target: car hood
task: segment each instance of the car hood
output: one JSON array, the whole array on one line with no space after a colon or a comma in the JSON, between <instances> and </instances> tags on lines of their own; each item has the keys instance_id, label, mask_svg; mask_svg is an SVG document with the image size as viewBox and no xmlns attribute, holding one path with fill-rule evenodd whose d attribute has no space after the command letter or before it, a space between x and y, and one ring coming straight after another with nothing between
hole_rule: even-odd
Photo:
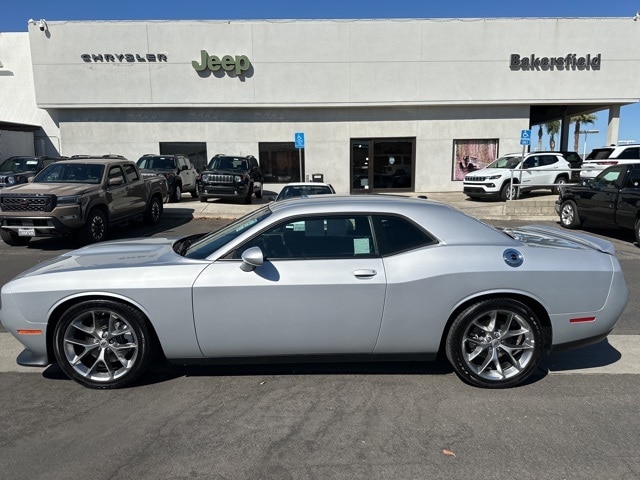
<instances>
[{"instance_id":1,"label":"car hood","mask_svg":"<svg viewBox=\"0 0 640 480\"><path fill-rule=\"evenodd\" d=\"M19 275L17 278L30 276L90 269L106 269L131 268L182 262L195 263L190 259L185 259L174 252L172 246L178 238L150 238L104 242L91 245L66 253L57 257L40 263Z\"/></svg>"},{"instance_id":2,"label":"car hood","mask_svg":"<svg viewBox=\"0 0 640 480\"><path fill-rule=\"evenodd\" d=\"M31 194L51 194L59 196L76 195L80 195L100 188L100 186L94 184L90 185L86 184L52 183L28 183L9 187L3 190L3 193L17 193L30 195Z\"/></svg>"},{"instance_id":3,"label":"car hood","mask_svg":"<svg viewBox=\"0 0 640 480\"><path fill-rule=\"evenodd\" d=\"M583 249L588 248L612 255L615 255L615 248L612 242L590 235L581 233L571 232L554 227L550 227L534 225L515 228L508 228L502 229L504 232L529 246Z\"/></svg>"},{"instance_id":4,"label":"car hood","mask_svg":"<svg viewBox=\"0 0 640 480\"><path fill-rule=\"evenodd\" d=\"M486 177L496 175L509 175L510 169L506 168L487 168L485 169L477 170L465 175L465 179L467 177L482 176Z\"/></svg>"}]
</instances>

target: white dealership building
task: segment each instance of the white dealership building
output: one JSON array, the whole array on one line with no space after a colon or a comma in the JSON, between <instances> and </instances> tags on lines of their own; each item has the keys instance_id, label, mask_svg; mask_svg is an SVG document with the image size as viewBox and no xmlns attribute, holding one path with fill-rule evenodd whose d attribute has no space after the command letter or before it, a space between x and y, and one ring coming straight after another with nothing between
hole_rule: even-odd
<instances>
[{"instance_id":1,"label":"white dealership building","mask_svg":"<svg viewBox=\"0 0 640 480\"><path fill-rule=\"evenodd\" d=\"M571 149L570 117L608 109L607 143L617 142L620 106L637 102L640 95L640 23L630 18L498 18L476 19L183 21L28 21L28 33L0 33L0 160L16 154L119 154L135 160L145 153L187 153L201 169L214 154L253 155L259 159L268 187L319 174L340 192L416 191L458 191L463 173L482 166L498 154L521 151L522 131L544 122L563 120L557 149ZM530 147L535 150L538 141L535 127Z\"/></svg>"}]
</instances>

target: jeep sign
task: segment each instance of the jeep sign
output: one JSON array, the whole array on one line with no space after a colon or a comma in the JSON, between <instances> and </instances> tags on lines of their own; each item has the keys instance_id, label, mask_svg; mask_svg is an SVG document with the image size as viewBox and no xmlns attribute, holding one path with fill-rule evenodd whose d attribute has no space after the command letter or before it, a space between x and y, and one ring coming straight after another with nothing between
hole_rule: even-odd
<instances>
[{"instance_id":1,"label":"jeep sign","mask_svg":"<svg viewBox=\"0 0 640 480\"><path fill-rule=\"evenodd\" d=\"M199 64L197 61L192 61L193 68L198 72L208 69L213 72L217 71L221 68L228 72L235 71L235 75L240 75L251 67L251 63L247 56L243 55L235 55L237 56L226 55L221 58L214 55L210 56L206 50L201 50L201 59Z\"/></svg>"}]
</instances>

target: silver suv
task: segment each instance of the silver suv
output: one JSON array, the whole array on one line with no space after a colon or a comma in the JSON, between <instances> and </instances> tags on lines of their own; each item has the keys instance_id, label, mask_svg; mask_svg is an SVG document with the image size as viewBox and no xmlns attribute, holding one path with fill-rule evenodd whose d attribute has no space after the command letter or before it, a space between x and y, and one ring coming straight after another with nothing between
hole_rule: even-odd
<instances>
[{"instance_id":1,"label":"silver suv","mask_svg":"<svg viewBox=\"0 0 640 480\"><path fill-rule=\"evenodd\" d=\"M571 175L571 165L560 152L536 152L526 155L523 161L518 153L508 154L499 158L483 169L475 171L466 175L463 184L463 192L472 199L481 198L499 198L503 200L518 198L519 194L538 189L551 189L554 193L559 193L559 186L569 182Z\"/></svg>"},{"instance_id":2,"label":"silver suv","mask_svg":"<svg viewBox=\"0 0 640 480\"><path fill-rule=\"evenodd\" d=\"M144 177L159 175L166 177L169 190L169 197L171 202L179 202L183 192L189 192L193 198L198 198L197 183L198 173L187 156L183 155L165 155L145 154L137 162L138 167Z\"/></svg>"}]
</instances>

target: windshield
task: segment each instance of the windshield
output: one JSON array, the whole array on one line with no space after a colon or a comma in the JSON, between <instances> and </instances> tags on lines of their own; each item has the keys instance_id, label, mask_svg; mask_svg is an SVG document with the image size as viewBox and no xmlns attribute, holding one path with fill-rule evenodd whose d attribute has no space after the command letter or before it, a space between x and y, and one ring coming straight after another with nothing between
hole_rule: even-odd
<instances>
[{"instance_id":1,"label":"windshield","mask_svg":"<svg viewBox=\"0 0 640 480\"><path fill-rule=\"evenodd\" d=\"M201 259L205 258L237 237L253 226L262 221L272 214L271 210L265 206L233 222L222 228L196 240L185 248L181 245L178 246L180 249L179 253L186 257L196 259Z\"/></svg>"},{"instance_id":2,"label":"windshield","mask_svg":"<svg viewBox=\"0 0 640 480\"><path fill-rule=\"evenodd\" d=\"M76 183L97 184L101 183L104 170L104 165L73 162L74 163L54 163L50 165L34 177L33 183Z\"/></svg>"},{"instance_id":3,"label":"windshield","mask_svg":"<svg viewBox=\"0 0 640 480\"><path fill-rule=\"evenodd\" d=\"M276 199L280 200L297 197L313 195L326 194L332 194L333 192L329 186L317 185L319 186L313 185L312 186L306 185L300 186L285 186Z\"/></svg>"},{"instance_id":4,"label":"windshield","mask_svg":"<svg viewBox=\"0 0 640 480\"><path fill-rule=\"evenodd\" d=\"M486 168L502 168L513 169L521 162L521 157L501 157L496 160L485 167Z\"/></svg>"},{"instance_id":5,"label":"windshield","mask_svg":"<svg viewBox=\"0 0 640 480\"><path fill-rule=\"evenodd\" d=\"M33 158L25 157L16 157L5 160L0 166L0 172L9 172L18 173L36 170L38 165L38 160Z\"/></svg>"},{"instance_id":6,"label":"windshield","mask_svg":"<svg viewBox=\"0 0 640 480\"><path fill-rule=\"evenodd\" d=\"M171 170L176 168L175 159L166 157L141 157L137 162L137 164L140 169L144 169L167 170Z\"/></svg>"},{"instance_id":7,"label":"windshield","mask_svg":"<svg viewBox=\"0 0 640 480\"><path fill-rule=\"evenodd\" d=\"M248 170L247 160L243 158L233 157L213 157L206 168L209 170Z\"/></svg>"}]
</instances>

